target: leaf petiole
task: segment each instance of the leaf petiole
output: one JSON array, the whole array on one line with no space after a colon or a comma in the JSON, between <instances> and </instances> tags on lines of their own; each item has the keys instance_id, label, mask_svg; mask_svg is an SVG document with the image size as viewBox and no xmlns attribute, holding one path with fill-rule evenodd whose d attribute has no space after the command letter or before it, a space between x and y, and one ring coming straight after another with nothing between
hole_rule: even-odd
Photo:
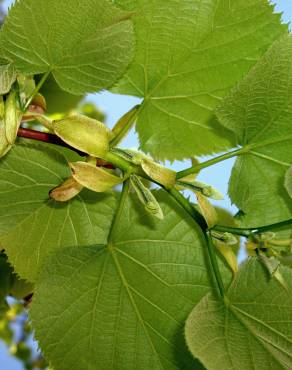
<instances>
[{"instance_id":1,"label":"leaf petiole","mask_svg":"<svg viewBox=\"0 0 292 370\"><path fill-rule=\"evenodd\" d=\"M178 180L183 178L192 174L195 174L199 172L203 169L211 166L226 160L243 154L249 151L251 149L247 146L240 148L233 151L228 152L224 154L211 159L201 163L196 164L193 166L177 173L176 179Z\"/></svg>"},{"instance_id":2,"label":"leaf petiole","mask_svg":"<svg viewBox=\"0 0 292 370\"><path fill-rule=\"evenodd\" d=\"M38 83L35 88L26 102L25 106L24 107L23 111L26 112L29 106L34 98L46 81L49 76L51 72L50 70L43 75L41 79Z\"/></svg>"},{"instance_id":3,"label":"leaf petiole","mask_svg":"<svg viewBox=\"0 0 292 370\"><path fill-rule=\"evenodd\" d=\"M253 235L256 235L261 234L268 231L279 229L286 226L292 225L292 219L290 219L277 223L268 225L260 227L250 228L234 228L225 226L217 225L212 228L212 230L223 232L228 232L232 234L243 236L248 238L249 237Z\"/></svg>"}]
</instances>

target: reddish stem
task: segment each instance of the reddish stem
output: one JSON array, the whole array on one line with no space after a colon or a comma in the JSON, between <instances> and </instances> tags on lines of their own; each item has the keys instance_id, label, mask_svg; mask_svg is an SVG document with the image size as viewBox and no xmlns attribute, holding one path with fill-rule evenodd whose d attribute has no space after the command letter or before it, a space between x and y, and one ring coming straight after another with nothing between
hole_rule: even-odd
<instances>
[{"instance_id":1,"label":"reddish stem","mask_svg":"<svg viewBox=\"0 0 292 370\"><path fill-rule=\"evenodd\" d=\"M68 148L76 152L81 156L87 156L87 154L77 149L72 147L66 143L57 136L53 134L47 133L42 132L34 130L22 128L21 127L18 131L18 137L20 137L34 140L49 143ZM106 162L101 159L97 159L97 166L102 167L113 169L112 165Z\"/></svg>"}]
</instances>

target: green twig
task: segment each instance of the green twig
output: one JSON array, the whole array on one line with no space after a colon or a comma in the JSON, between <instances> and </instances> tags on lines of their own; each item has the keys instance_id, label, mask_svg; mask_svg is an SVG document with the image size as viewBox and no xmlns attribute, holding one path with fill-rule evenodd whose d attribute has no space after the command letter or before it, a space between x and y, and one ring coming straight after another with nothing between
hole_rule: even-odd
<instances>
[{"instance_id":1,"label":"green twig","mask_svg":"<svg viewBox=\"0 0 292 370\"><path fill-rule=\"evenodd\" d=\"M117 227L123 211L126 200L129 193L130 184L129 180L126 180L123 184L122 192L121 193L119 203L112 222L109 233L108 238L108 243L109 245L112 241L116 227Z\"/></svg>"},{"instance_id":2,"label":"green twig","mask_svg":"<svg viewBox=\"0 0 292 370\"><path fill-rule=\"evenodd\" d=\"M212 268L213 274L221 297L224 299L225 295L225 290L218 263L214 246L211 234L209 231L206 233L206 237L208 252L209 257Z\"/></svg>"},{"instance_id":3,"label":"green twig","mask_svg":"<svg viewBox=\"0 0 292 370\"><path fill-rule=\"evenodd\" d=\"M117 123L112 130L113 134L114 134L114 138L111 140L110 145L111 148L119 144L128 133L132 127L136 120L140 109L140 105L137 105L124 115Z\"/></svg>"},{"instance_id":4,"label":"green twig","mask_svg":"<svg viewBox=\"0 0 292 370\"><path fill-rule=\"evenodd\" d=\"M50 70L43 75L41 79L36 86L34 90L28 99L24 107L24 112L26 112L28 108L32 101L43 85L47 79L51 72Z\"/></svg>"},{"instance_id":5,"label":"green twig","mask_svg":"<svg viewBox=\"0 0 292 370\"><path fill-rule=\"evenodd\" d=\"M224 226L217 225L212 228L212 230L215 230L221 232L228 232L233 234L242 236L246 237L250 237L251 235L255 235L274 230L279 229L286 226L292 225L292 219L290 219L277 223L268 225L260 227L250 228L236 228Z\"/></svg>"},{"instance_id":6,"label":"green twig","mask_svg":"<svg viewBox=\"0 0 292 370\"><path fill-rule=\"evenodd\" d=\"M185 210L198 224L204 232L207 230L208 226L204 218L200 212L196 210L193 206L177 189L173 188L165 190L182 206Z\"/></svg>"},{"instance_id":7,"label":"green twig","mask_svg":"<svg viewBox=\"0 0 292 370\"><path fill-rule=\"evenodd\" d=\"M201 170L208 167L231 158L241 155L249 151L249 146L244 146L246 147L242 148L229 152L217 157L213 158L209 160L195 165L187 169L178 172L176 178L179 179L183 178L189 175L197 173Z\"/></svg>"}]
</instances>

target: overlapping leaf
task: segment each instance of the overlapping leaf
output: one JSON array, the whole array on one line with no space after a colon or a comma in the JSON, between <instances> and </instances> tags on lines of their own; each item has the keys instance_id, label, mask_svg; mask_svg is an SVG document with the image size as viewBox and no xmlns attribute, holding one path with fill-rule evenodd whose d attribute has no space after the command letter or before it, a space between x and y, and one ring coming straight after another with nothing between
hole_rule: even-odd
<instances>
[{"instance_id":1,"label":"overlapping leaf","mask_svg":"<svg viewBox=\"0 0 292 370\"><path fill-rule=\"evenodd\" d=\"M77 0L19 0L11 8L1 31L1 54L13 62L18 70L26 74L37 74L51 71L60 87L69 92L78 95L111 87L123 73L131 60L133 51L133 34L132 23L130 19L131 15L122 11L106 0L89 0L85 3Z\"/></svg>"},{"instance_id":2,"label":"overlapping leaf","mask_svg":"<svg viewBox=\"0 0 292 370\"><path fill-rule=\"evenodd\" d=\"M167 198L167 194L159 192L155 194L163 209L165 220L156 220L143 210L135 197L127 201L118 225L114 230L112 237L107 245L67 249L58 254L45 265L38 281L31 314L37 338L44 353L57 369L64 370L75 368L79 370L90 369L108 370L115 369L139 370L160 369L182 369L186 370L201 369L201 365L191 359L184 346L183 331L184 320L193 306L207 292L211 289L204 256L205 250L204 238L200 230L190 218Z\"/></svg>"},{"instance_id":3,"label":"overlapping leaf","mask_svg":"<svg viewBox=\"0 0 292 370\"><path fill-rule=\"evenodd\" d=\"M235 1L223 0L171 0L167 1L155 0L118 0L114 2L127 10L135 13L134 19L137 42L135 59L126 75L119 84L116 91L126 94L130 94L145 98L138 120L137 128L143 150L151 153L155 158L172 160L190 157L196 154L209 154L232 146L233 136L219 126L213 116L213 111L227 91L239 81L274 40L288 29L280 24L280 16L273 14L273 8L267 0L239 0Z\"/></svg>"},{"instance_id":4,"label":"overlapping leaf","mask_svg":"<svg viewBox=\"0 0 292 370\"><path fill-rule=\"evenodd\" d=\"M35 279L39 266L49 253L56 249L70 246L89 245L93 243L104 243L106 239L109 225L115 210L115 197L110 194L104 195L98 195L92 192L84 191L70 203L60 204L49 198L49 191L60 184L66 178L70 176L70 171L66 159L77 160L79 157L71 152L53 149L46 144L18 144L0 163L0 244L6 251L17 272L23 277L31 281Z\"/></svg>"},{"instance_id":5,"label":"overlapping leaf","mask_svg":"<svg viewBox=\"0 0 292 370\"><path fill-rule=\"evenodd\" d=\"M292 314L292 270L282 266L281 271L286 280L288 291L274 278L270 278L265 268L255 258L245 262L227 294L228 305L214 299L210 294L203 298L188 318L186 326L186 336L188 344L193 354L200 359L209 370L223 369L228 370L264 370L269 369L278 370L292 369L292 324L291 320Z\"/></svg>"},{"instance_id":6,"label":"overlapping leaf","mask_svg":"<svg viewBox=\"0 0 292 370\"><path fill-rule=\"evenodd\" d=\"M240 219L243 226L254 227L265 225L285 220L292 217L292 202L284 186L285 173L292 163L292 127L291 123L292 109L292 36L285 36L274 44L259 63L239 85L223 102L217 113L221 123L235 132L238 144L247 148L247 154L240 156L234 167L229 189L232 201L242 210L243 215Z\"/></svg>"}]
</instances>

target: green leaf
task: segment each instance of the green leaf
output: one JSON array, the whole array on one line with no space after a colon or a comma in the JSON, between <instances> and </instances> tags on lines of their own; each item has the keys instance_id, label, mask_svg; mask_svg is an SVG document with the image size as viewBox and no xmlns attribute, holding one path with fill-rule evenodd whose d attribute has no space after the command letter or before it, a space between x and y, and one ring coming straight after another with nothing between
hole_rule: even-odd
<instances>
[{"instance_id":1,"label":"green leaf","mask_svg":"<svg viewBox=\"0 0 292 370\"><path fill-rule=\"evenodd\" d=\"M187 158L197 155L214 153L233 146L234 139L232 134L218 125L213 115L214 109L229 90L244 76L273 41L287 31L287 27L280 24L280 15L273 15L273 6L266 0L239 0L235 1L221 0L171 0L167 1L155 0L116 0L115 2L126 10L135 12L134 19L137 43L135 58L126 75L121 81L115 91L145 98L138 118L137 127L143 151L151 153L154 158L171 160Z\"/></svg>"},{"instance_id":2,"label":"green leaf","mask_svg":"<svg viewBox=\"0 0 292 370\"><path fill-rule=\"evenodd\" d=\"M58 249L70 246L89 245L93 243L103 244L106 239L109 225L115 210L115 198L112 194L100 195L88 191L84 191L67 205L56 202L49 198L49 192L70 176L70 171L66 160L79 161L80 157L72 152L43 144L17 144L0 164L0 244L5 250L17 273L23 278L34 281L39 267L47 255Z\"/></svg>"},{"instance_id":3,"label":"green leaf","mask_svg":"<svg viewBox=\"0 0 292 370\"><path fill-rule=\"evenodd\" d=\"M0 252L0 305L6 295L11 295L16 298L19 299L25 298L29 294L33 292L33 285L18 277L15 273L12 267L8 261L7 256L2 252ZM5 303L3 309L6 306Z\"/></svg>"},{"instance_id":4,"label":"green leaf","mask_svg":"<svg viewBox=\"0 0 292 370\"><path fill-rule=\"evenodd\" d=\"M215 300L211 294L206 295L192 312L186 323L186 338L190 349L194 356L198 357L209 370L227 369L246 370L280 370L292 368L292 340L291 336L292 328L291 322L292 312L292 270L282 267L280 269L289 287L288 293L276 279L269 277L267 272L260 262L254 258L248 260L242 267L227 293L228 304Z\"/></svg>"},{"instance_id":5,"label":"green leaf","mask_svg":"<svg viewBox=\"0 0 292 370\"><path fill-rule=\"evenodd\" d=\"M283 221L292 217L291 200L284 187L284 177L287 170L292 165L292 148L291 144L292 136L291 114L292 110L292 36L286 36L277 41L242 82L225 98L217 112L221 123L235 132L237 139L237 143L246 149L246 154L241 155L237 160L232 173L229 191L232 200L242 212L239 219L242 226L247 227L256 227Z\"/></svg>"},{"instance_id":6,"label":"green leaf","mask_svg":"<svg viewBox=\"0 0 292 370\"><path fill-rule=\"evenodd\" d=\"M203 368L197 361L191 360L184 343L183 326L186 317L195 303L199 301L210 288L209 273L206 267L204 254L206 249L203 235L198 227L168 196L164 191L155 194L162 207L165 216L164 220L156 220L141 208L135 196L128 199L119 221L108 244L103 246L94 246L63 250L45 264L39 277L31 310L31 316L36 336L45 355L56 369L101 370L126 369L144 370L155 369L166 370L179 369L190 370Z\"/></svg>"},{"instance_id":7,"label":"green leaf","mask_svg":"<svg viewBox=\"0 0 292 370\"><path fill-rule=\"evenodd\" d=\"M285 175L285 186L287 190L290 197L292 198L292 165L287 171Z\"/></svg>"},{"instance_id":8,"label":"green leaf","mask_svg":"<svg viewBox=\"0 0 292 370\"><path fill-rule=\"evenodd\" d=\"M0 59L0 95L2 95L7 94L10 90L13 83L15 82L16 78L16 71L14 65L9 62L8 60L1 58Z\"/></svg>"},{"instance_id":9,"label":"green leaf","mask_svg":"<svg viewBox=\"0 0 292 370\"><path fill-rule=\"evenodd\" d=\"M1 43L2 55L13 63L18 70L25 74L36 74L52 72L55 79L61 88L72 94L81 95L88 92L92 92L111 87L123 74L132 58L133 48L133 32L130 14L122 11L106 0L88 0L85 4L77 0L67 0L63 1L55 0L19 0L11 8L1 31Z\"/></svg>"},{"instance_id":10,"label":"green leaf","mask_svg":"<svg viewBox=\"0 0 292 370\"><path fill-rule=\"evenodd\" d=\"M7 256L2 252L0 252L0 301L4 299L9 293L11 287L12 281L12 274L13 270L11 266L8 262L7 260Z\"/></svg>"}]
</instances>

